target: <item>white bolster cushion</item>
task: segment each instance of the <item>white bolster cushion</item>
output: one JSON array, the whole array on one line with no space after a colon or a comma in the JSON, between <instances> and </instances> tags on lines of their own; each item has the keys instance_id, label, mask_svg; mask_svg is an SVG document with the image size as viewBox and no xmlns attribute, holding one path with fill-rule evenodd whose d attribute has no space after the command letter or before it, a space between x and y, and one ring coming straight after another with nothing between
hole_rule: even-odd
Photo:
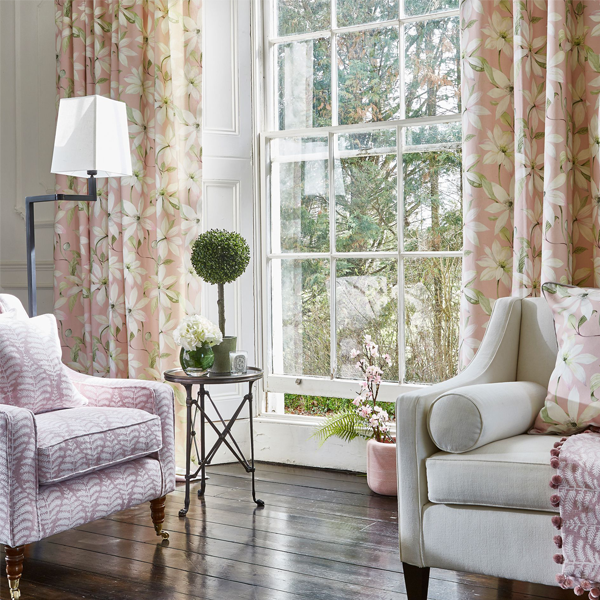
<instances>
[{"instance_id":1,"label":"white bolster cushion","mask_svg":"<svg viewBox=\"0 0 600 600\"><path fill-rule=\"evenodd\" d=\"M446 452L459 453L470 451L495 441L523 434L531 428L537 415L543 406L548 390L539 384L531 382L504 382L463 387L441 395L434 401L429 412L428 425L431 438L437 447Z\"/></svg>"}]
</instances>

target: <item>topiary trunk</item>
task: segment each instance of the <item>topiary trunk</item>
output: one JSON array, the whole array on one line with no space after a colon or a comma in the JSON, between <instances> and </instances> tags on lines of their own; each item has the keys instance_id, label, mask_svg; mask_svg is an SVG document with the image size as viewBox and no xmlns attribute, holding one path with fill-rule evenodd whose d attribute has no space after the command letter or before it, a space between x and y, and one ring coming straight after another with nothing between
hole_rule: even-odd
<instances>
[{"instance_id":1,"label":"topiary trunk","mask_svg":"<svg viewBox=\"0 0 600 600\"><path fill-rule=\"evenodd\" d=\"M225 317L224 294L224 284L220 283L218 286L218 298L217 305L218 303L218 308L219 328L224 338L225 336Z\"/></svg>"}]
</instances>

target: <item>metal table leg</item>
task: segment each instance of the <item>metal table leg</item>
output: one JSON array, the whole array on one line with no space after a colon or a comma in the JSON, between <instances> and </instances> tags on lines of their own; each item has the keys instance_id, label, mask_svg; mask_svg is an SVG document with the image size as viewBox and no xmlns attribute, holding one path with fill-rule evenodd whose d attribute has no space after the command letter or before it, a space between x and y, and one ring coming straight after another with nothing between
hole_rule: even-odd
<instances>
[{"instance_id":1,"label":"metal table leg","mask_svg":"<svg viewBox=\"0 0 600 600\"><path fill-rule=\"evenodd\" d=\"M190 503L190 477L192 437L192 385L185 385L186 391L186 404L187 412L186 435L186 466L185 499L184 508L179 511L179 517L185 517L189 509Z\"/></svg>"},{"instance_id":2,"label":"metal table leg","mask_svg":"<svg viewBox=\"0 0 600 600\"><path fill-rule=\"evenodd\" d=\"M250 431L251 457L251 467L252 489L252 497L254 502L260 507L264 507L265 503L260 499L256 499L255 486L255 473L254 450L253 421L253 397L252 392L253 382L249 382L249 389L248 399L249 409Z\"/></svg>"},{"instance_id":3,"label":"metal table leg","mask_svg":"<svg viewBox=\"0 0 600 600\"><path fill-rule=\"evenodd\" d=\"M205 432L205 397L206 395L205 386L201 383L199 395L200 401L201 424L200 422L201 444L201 486L198 492L198 497L204 496L206 485L206 446L205 441L206 437Z\"/></svg>"}]
</instances>

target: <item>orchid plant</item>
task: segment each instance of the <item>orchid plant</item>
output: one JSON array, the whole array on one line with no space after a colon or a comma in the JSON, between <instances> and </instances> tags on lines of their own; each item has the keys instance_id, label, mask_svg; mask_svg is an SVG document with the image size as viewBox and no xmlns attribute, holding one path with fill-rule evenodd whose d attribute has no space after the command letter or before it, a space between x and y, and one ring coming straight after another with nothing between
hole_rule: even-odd
<instances>
[{"instance_id":1,"label":"orchid plant","mask_svg":"<svg viewBox=\"0 0 600 600\"><path fill-rule=\"evenodd\" d=\"M379 442L390 443L395 442L389 431L389 414L377 403L384 367L392 365L392 360L389 354L380 355L378 346L372 340L370 335L365 335L362 350L353 349L350 356L357 361L356 366L364 375L360 390L352 403L355 408L347 408L326 418L325 422L316 430L315 435L323 444L329 437L336 436L346 441L350 441L355 438L374 439Z\"/></svg>"}]
</instances>

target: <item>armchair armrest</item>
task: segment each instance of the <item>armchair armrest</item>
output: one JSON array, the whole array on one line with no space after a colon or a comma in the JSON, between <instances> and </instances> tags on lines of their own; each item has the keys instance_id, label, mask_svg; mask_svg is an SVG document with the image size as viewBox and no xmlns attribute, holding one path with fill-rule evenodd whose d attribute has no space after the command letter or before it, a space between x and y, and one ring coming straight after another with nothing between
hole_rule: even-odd
<instances>
[{"instance_id":1,"label":"armchair armrest","mask_svg":"<svg viewBox=\"0 0 600 600\"><path fill-rule=\"evenodd\" d=\"M37 503L38 487L37 460L37 439L34 415L30 410L9 405L0 404L0 543L14 547L38 541L40 537Z\"/></svg>"},{"instance_id":2,"label":"armchair armrest","mask_svg":"<svg viewBox=\"0 0 600 600\"><path fill-rule=\"evenodd\" d=\"M428 432L428 416L431 405L441 395L459 387L515 380L520 332L521 301L518 297L497 299L484 339L475 358L463 372L448 381L398 396L396 409L397 431L397 456L400 556L402 561L420 567L426 566L424 562L422 542L422 513L428 499L425 464L428 457L438 451Z\"/></svg>"},{"instance_id":3,"label":"armchair armrest","mask_svg":"<svg viewBox=\"0 0 600 600\"><path fill-rule=\"evenodd\" d=\"M434 402L429 413L429 433L437 448L445 452L456 453L467 452L496 441L520 435L527 432L533 425L537 415L543 407L547 392L546 388L536 382L517 381L475 385L455 389L438 397Z\"/></svg>"},{"instance_id":4,"label":"armchair armrest","mask_svg":"<svg viewBox=\"0 0 600 600\"><path fill-rule=\"evenodd\" d=\"M159 416L161 421L162 435L162 447L158 454L163 474L162 495L169 493L175 489L175 442L174 419L174 390L167 384L155 381L128 379L112 379L90 376L68 369L69 375L76 388L89 401L89 406L139 409Z\"/></svg>"}]
</instances>

